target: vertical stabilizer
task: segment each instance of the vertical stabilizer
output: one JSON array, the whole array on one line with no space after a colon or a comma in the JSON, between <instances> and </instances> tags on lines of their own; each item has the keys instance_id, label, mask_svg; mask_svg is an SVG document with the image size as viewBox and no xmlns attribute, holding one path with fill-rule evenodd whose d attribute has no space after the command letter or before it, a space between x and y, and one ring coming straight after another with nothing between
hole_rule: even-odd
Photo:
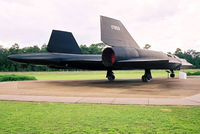
<instances>
[{"instance_id":1,"label":"vertical stabilizer","mask_svg":"<svg viewBox=\"0 0 200 134\"><path fill-rule=\"evenodd\" d=\"M53 30L51 34L51 35L47 48L48 52L63 53L77 54L81 54L81 51L76 41L71 32L67 32L55 30Z\"/></svg>"},{"instance_id":2,"label":"vertical stabilizer","mask_svg":"<svg viewBox=\"0 0 200 134\"><path fill-rule=\"evenodd\" d=\"M121 21L107 17L103 16L100 16L101 26L101 40L106 44L112 46L130 47L139 48L138 44L135 41L129 33L121 22Z\"/></svg>"}]
</instances>

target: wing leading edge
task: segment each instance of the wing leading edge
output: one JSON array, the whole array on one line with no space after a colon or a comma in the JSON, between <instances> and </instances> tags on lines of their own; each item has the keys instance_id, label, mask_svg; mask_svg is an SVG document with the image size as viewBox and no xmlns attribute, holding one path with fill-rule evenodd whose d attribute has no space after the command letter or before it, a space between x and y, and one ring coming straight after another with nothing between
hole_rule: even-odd
<instances>
[{"instance_id":1,"label":"wing leading edge","mask_svg":"<svg viewBox=\"0 0 200 134\"><path fill-rule=\"evenodd\" d=\"M89 55L73 54L55 53L37 53L33 54L29 54L13 55L12 55L8 57L8 58L14 61L22 63L35 64L43 65L54 64L64 63L71 62L101 62L101 56L99 55Z\"/></svg>"}]
</instances>

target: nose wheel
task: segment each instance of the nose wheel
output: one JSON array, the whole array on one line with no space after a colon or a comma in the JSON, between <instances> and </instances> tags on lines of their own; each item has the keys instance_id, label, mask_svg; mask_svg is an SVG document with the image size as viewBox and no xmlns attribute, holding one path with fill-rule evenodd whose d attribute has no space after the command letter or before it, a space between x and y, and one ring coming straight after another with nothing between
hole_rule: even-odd
<instances>
[{"instance_id":1,"label":"nose wheel","mask_svg":"<svg viewBox=\"0 0 200 134\"><path fill-rule=\"evenodd\" d=\"M114 72L113 74L112 70L107 70L107 73L106 78L110 81L114 81L115 79Z\"/></svg>"},{"instance_id":2,"label":"nose wheel","mask_svg":"<svg viewBox=\"0 0 200 134\"><path fill-rule=\"evenodd\" d=\"M173 70L169 70L171 71L170 76L172 78L176 77L175 76L174 71Z\"/></svg>"},{"instance_id":3,"label":"nose wheel","mask_svg":"<svg viewBox=\"0 0 200 134\"><path fill-rule=\"evenodd\" d=\"M142 77L142 81L145 82L147 82L151 80L152 78L151 72L150 69L145 69L145 73Z\"/></svg>"}]
</instances>

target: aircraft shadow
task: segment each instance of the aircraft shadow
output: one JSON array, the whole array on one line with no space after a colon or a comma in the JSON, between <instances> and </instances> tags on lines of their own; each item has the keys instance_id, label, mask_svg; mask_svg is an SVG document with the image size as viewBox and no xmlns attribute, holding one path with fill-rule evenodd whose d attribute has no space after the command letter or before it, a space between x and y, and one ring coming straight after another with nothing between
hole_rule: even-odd
<instances>
[{"instance_id":1,"label":"aircraft shadow","mask_svg":"<svg viewBox=\"0 0 200 134\"><path fill-rule=\"evenodd\" d=\"M91 88L95 87L102 88L113 88L130 89L135 89L140 88L139 90L141 91L141 88L145 88L152 89L150 88L158 87L163 88L169 90L174 88L174 86L173 82L168 81L168 79L163 79L164 78L160 79L154 79L149 82L146 83L141 81L140 79L119 79L111 82L106 80L74 80L54 81L48 82L48 84L57 85L57 86L61 86L82 87L86 87Z\"/></svg>"}]
</instances>

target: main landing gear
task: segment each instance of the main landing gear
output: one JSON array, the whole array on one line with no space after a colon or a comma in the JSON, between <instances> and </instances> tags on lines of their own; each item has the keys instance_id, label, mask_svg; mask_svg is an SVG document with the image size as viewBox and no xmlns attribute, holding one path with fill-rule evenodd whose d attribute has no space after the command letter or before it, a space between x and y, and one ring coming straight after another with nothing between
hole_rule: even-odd
<instances>
[{"instance_id":1,"label":"main landing gear","mask_svg":"<svg viewBox=\"0 0 200 134\"><path fill-rule=\"evenodd\" d=\"M170 76L172 78L176 77L175 76L174 71L173 70L169 70L171 71Z\"/></svg>"},{"instance_id":2,"label":"main landing gear","mask_svg":"<svg viewBox=\"0 0 200 134\"><path fill-rule=\"evenodd\" d=\"M114 72L113 74L112 70L107 70L107 75L106 76L109 81L114 81L115 79Z\"/></svg>"},{"instance_id":3,"label":"main landing gear","mask_svg":"<svg viewBox=\"0 0 200 134\"><path fill-rule=\"evenodd\" d=\"M145 69L145 73L142 77L142 81L145 82L147 82L151 80L152 78L151 72L150 69Z\"/></svg>"}]
</instances>

